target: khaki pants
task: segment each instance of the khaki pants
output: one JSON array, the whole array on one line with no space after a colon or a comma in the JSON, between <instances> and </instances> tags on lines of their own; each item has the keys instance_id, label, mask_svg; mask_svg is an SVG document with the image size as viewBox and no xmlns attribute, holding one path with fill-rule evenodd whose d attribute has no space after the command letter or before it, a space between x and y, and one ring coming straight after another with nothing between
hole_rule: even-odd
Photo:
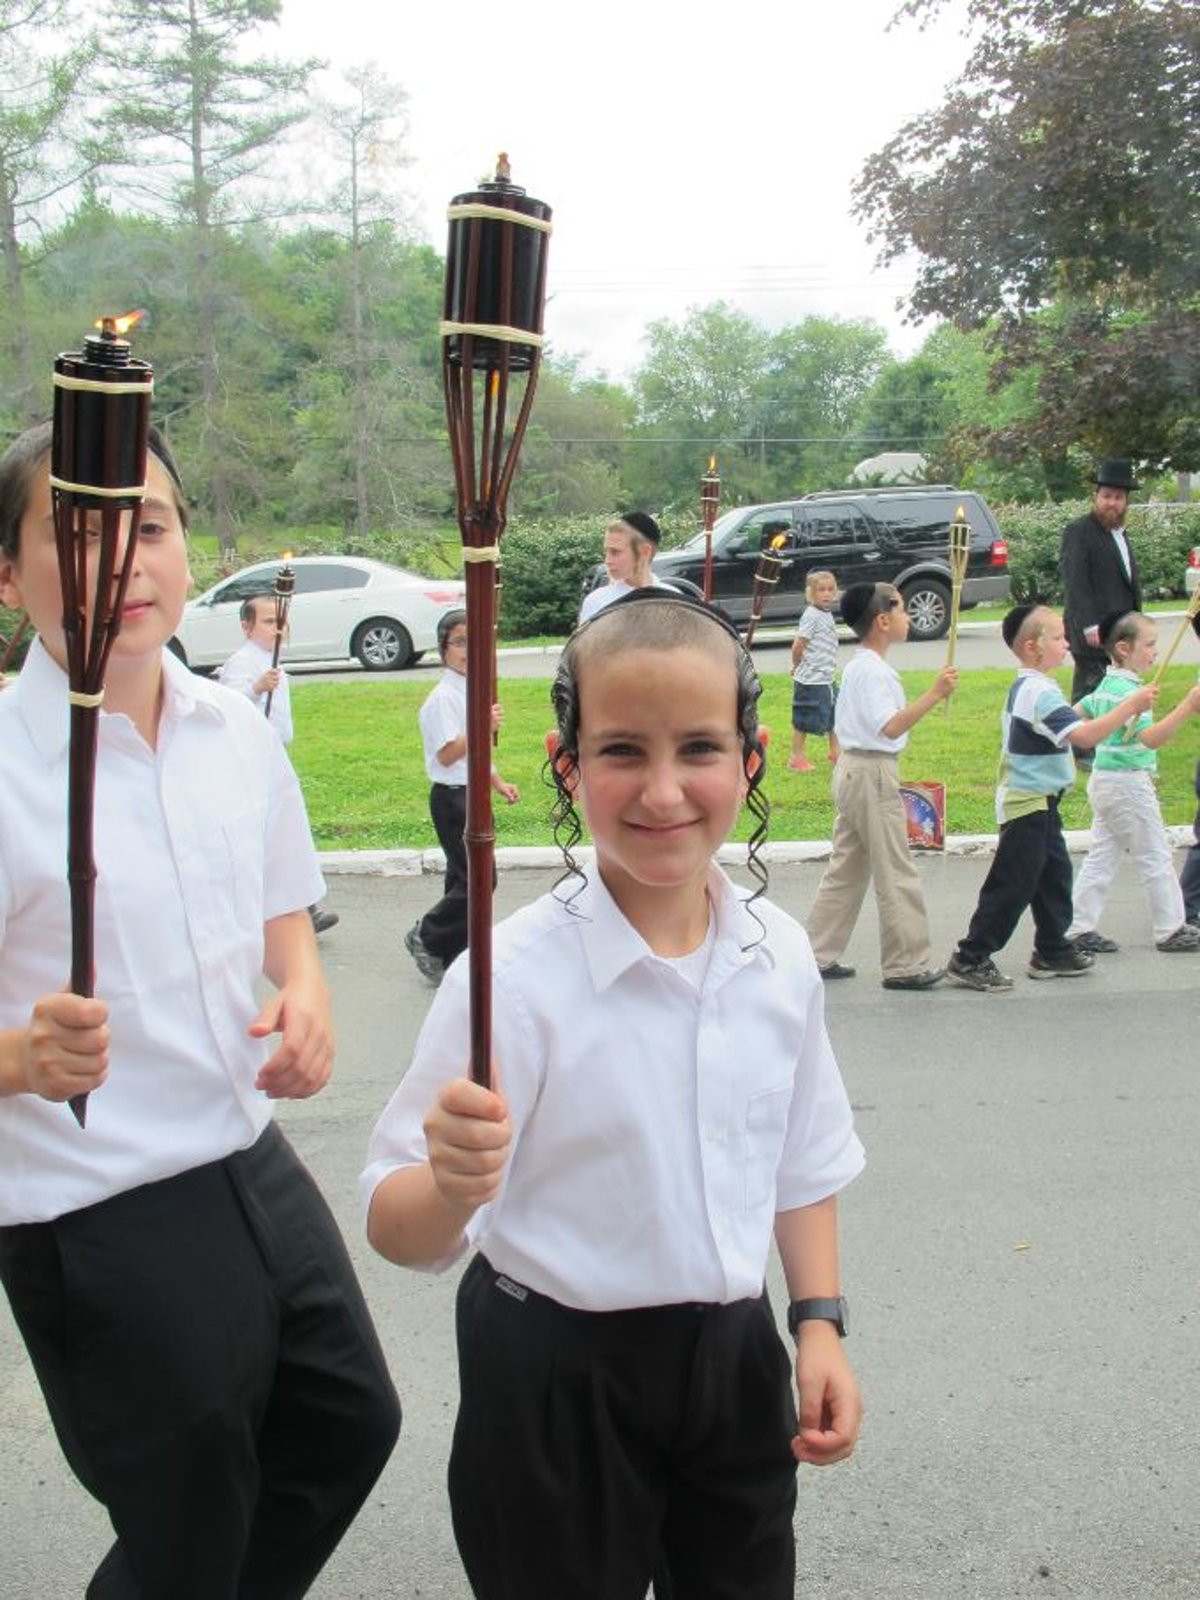
<instances>
[{"instance_id":1,"label":"khaki pants","mask_svg":"<svg viewBox=\"0 0 1200 1600\"><path fill-rule=\"evenodd\" d=\"M869 881L874 883L879 923L883 978L908 977L932 966L929 928L919 876L910 856L895 756L843 749L835 770L833 792L837 811L831 857L807 921L807 930L818 963L822 968L840 960L856 923Z\"/></svg>"}]
</instances>

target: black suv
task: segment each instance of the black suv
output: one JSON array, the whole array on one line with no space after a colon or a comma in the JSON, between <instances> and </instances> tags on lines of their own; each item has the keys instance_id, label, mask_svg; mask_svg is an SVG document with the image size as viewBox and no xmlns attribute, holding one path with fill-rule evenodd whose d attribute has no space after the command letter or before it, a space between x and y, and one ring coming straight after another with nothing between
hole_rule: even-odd
<instances>
[{"instance_id":1,"label":"black suv","mask_svg":"<svg viewBox=\"0 0 1200 1600\"><path fill-rule=\"evenodd\" d=\"M805 605L805 578L812 569L830 569L842 590L857 582L891 582L901 591L910 615L912 638L935 639L944 636L949 623L951 576L948 558L948 529L961 505L973 533L962 597L963 607L1009 599L1008 551L993 513L979 495L944 485L822 492L786 502L731 509L718 519L713 532L713 599L736 623L748 620L754 572L762 547L783 532L783 570L765 605L763 622L794 625ZM703 586L705 539L701 532L680 549L663 552L654 559L653 569L667 584L677 578Z\"/></svg>"}]
</instances>

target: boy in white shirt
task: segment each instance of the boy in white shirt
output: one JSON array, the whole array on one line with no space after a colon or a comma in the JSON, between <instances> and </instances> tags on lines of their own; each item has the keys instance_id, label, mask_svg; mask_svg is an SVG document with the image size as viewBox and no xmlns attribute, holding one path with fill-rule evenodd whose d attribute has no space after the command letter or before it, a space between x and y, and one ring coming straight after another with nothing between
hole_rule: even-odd
<instances>
[{"instance_id":1,"label":"boy in white shirt","mask_svg":"<svg viewBox=\"0 0 1200 1600\"><path fill-rule=\"evenodd\" d=\"M890 647L907 639L909 620L901 595L891 584L853 584L842 596L842 616L861 643L844 672L835 711L835 730L841 753L835 769L833 789L837 811L831 857L806 925L823 979L854 977L854 969L840 963L870 881L875 882L884 988L922 991L939 982L945 973L932 965L930 936L920 879L910 857L904 809L899 787L898 758L912 726L955 690L958 672L944 666L932 687L908 705L899 676L886 660Z\"/></svg>"}]
</instances>

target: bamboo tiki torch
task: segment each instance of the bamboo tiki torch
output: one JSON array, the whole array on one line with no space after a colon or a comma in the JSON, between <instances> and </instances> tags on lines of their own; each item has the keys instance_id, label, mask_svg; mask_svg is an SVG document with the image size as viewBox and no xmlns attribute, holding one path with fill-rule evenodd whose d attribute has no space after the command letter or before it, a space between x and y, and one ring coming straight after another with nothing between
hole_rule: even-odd
<instances>
[{"instance_id":1,"label":"bamboo tiki torch","mask_svg":"<svg viewBox=\"0 0 1200 1600\"><path fill-rule=\"evenodd\" d=\"M55 359L51 483L69 689L68 880L72 927L71 991L86 998L94 994L94 796L99 720L107 662L120 628L146 485L147 443L153 376L149 364L132 359L125 333L139 320L140 312L101 320L98 334L87 335L82 352L64 352ZM85 1125L87 1095L76 1095L69 1104L81 1128Z\"/></svg>"},{"instance_id":2,"label":"bamboo tiki torch","mask_svg":"<svg viewBox=\"0 0 1200 1600\"><path fill-rule=\"evenodd\" d=\"M290 564L291 552L285 550L282 563L277 571L273 592L274 610L274 637L271 664L272 671L278 668L283 641L286 634L291 603L295 588L295 573ZM264 708L266 719L270 718L274 689L268 689Z\"/></svg>"},{"instance_id":3,"label":"bamboo tiki torch","mask_svg":"<svg viewBox=\"0 0 1200 1600\"><path fill-rule=\"evenodd\" d=\"M511 182L507 156L499 156L495 177L450 202L443 319L440 325L443 376L465 570L468 641L467 682L467 818L464 836L468 865L468 937L471 1077L485 1086L491 1082L492 911L494 838L490 783L497 572L508 495L533 402L541 356L550 208Z\"/></svg>"},{"instance_id":4,"label":"bamboo tiki torch","mask_svg":"<svg viewBox=\"0 0 1200 1600\"><path fill-rule=\"evenodd\" d=\"M28 613L22 610L19 615L15 626L0 655L0 676L6 671L15 657L18 648L29 626L29 620Z\"/></svg>"},{"instance_id":5,"label":"bamboo tiki torch","mask_svg":"<svg viewBox=\"0 0 1200 1600\"><path fill-rule=\"evenodd\" d=\"M969 559L971 543L971 529L963 506L959 506L949 529L948 544L948 555L951 574L951 605L946 666L951 667L955 666L958 621L961 607L961 597ZM948 715L950 702L948 697L944 703Z\"/></svg>"},{"instance_id":6,"label":"bamboo tiki torch","mask_svg":"<svg viewBox=\"0 0 1200 1600\"><path fill-rule=\"evenodd\" d=\"M748 651L752 646L756 631L761 620L767 597L779 581L783 563L779 553L787 544L787 534L779 531L771 539L769 545L761 550L754 574L750 614L744 639L745 646Z\"/></svg>"},{"instance_id":7,"label":"bamboo tiki torch","mask_svg":"<svg viewBox=\"0 0 1200 1600\"><path fill-rule=\"evenodd\" d=\"M716 463L716 458L714 453L709 460L708 469L701 481L701 504L705 542L703 597L706 603L711 603L713 588L713 559L712 536L720 500L721 482Z\"/></svg>"}]
</instances>

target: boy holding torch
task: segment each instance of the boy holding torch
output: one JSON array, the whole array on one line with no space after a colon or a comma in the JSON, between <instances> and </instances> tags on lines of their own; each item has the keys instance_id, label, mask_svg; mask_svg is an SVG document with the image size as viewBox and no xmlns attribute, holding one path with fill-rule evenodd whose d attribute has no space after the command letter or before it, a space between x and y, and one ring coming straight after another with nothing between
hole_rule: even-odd
<instances>
[{"instance_id":1,"label":"boy holding torch","mask_svg":"<svg viewBox=\"0 0 1200 1600\"><path fill-rule=\"evenodd\" d=\"M183 495L169 452L153 433L139 537L131 547L128 519L117 532L116 566L129 572L99 718L95 813L97 997L63 992L71 941L66 880L68 680L49 468L51 428L24 433L0 459L0 603L27 608L38 635L17 683L0 697L0 1275L70 1468L107 1510L117 1536L88 1593L221 1600L252 1593L299 1597L310 1588L384 1466L400 1424L395 1393L338 1229L311 1179L271 1119L271 1101L315 1095L330 1077L333 1043L329 1003L306 907L321 890L300 791L280 742L245 699L194 677L163 648L177 627L189 584ZM75 1123L64 1101L90 1095L86 1129ZM93 606L97 553L88 548L86 602ZM260 1005L254 985L263 972L276 988Z\"/></svg>"}]
</instances>

